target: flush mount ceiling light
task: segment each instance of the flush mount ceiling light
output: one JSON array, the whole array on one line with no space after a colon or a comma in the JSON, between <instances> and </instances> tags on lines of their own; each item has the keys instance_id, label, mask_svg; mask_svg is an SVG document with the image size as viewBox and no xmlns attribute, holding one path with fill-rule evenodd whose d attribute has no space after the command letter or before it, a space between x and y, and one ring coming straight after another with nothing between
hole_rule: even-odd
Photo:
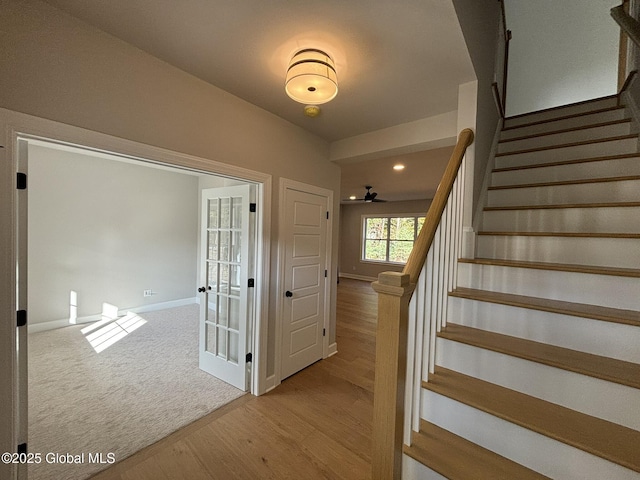
<instances>
[{"instance_id":1,"label":"flush mount ceiling light","mask_svg":"<svg viewBox=\"0 0 640 480\"><path fill-rule=\"evenodd\" d=\"M406 167L402 164L397 164L393 166L393 169L397 171L401 171Z\"/></svg>"},{"instance_id":2,"label":"flush mount ceiling light","mask_svg":"<svg viewBox=\"0 0 640 480\"><path fill-rule=\"evenodd\" d=\"M286 76L285 89L288 96L297 102L307 105L318 105L331 101L337 94L338 90L337 77L334 62L328 54L318 49L304 49L296 53L290 61Z\"/></svg>"}]
</instances>

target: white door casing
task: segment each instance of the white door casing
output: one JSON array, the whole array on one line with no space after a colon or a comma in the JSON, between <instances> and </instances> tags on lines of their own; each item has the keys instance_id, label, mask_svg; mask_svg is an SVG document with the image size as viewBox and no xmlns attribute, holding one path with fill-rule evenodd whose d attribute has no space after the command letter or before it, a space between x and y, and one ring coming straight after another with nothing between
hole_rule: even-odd
<instances>
[{"instance_id":1,"label":"white door casing","mask_svg":"<svg viewBox=\"0 0 640 480\"><path fill-rule=\"evenodd\" d=\"M250 184L202 190L202 211L200 264L201 268L200 311L199 365L201 369L244 391L248 390L251 364L246 358L249 346L252 319L251 296L254 290L248 286L249 273L252 268L252 259L250 255L251 234L250 221Z\"/></svg>"},{"instance_id":2,"label":"white door casing","mask_svg":"<svg viewBox=\"0 0 640 480\"><path fill-rule=\"evenodd\" d=\"M327 325L328 301L329 293L327 272L330 256L329 199L330 195L320 189L303 186L290 184L284 188L283 203L284 216L281 220L281 242L283 269L280 300L282 305L281 311L280 380L285 378L326 356L325 334Z\"/></svg>"},{"instance_id":3,"label":"white door casing","mask_svg":"<svg viewBox=\"0 0 640 480\"><path fill-rule=\"evenodd\" d=\"M16 188L16 172L26 170L26 153L25 142L52 142L60 146L79 145L98 153L115 152L120 156L138 160L143 159L159 164L254 182L257 189L256 197L259 205L256 221L256 278L266 280L256 282L256 327L254 333L253 352L252 393L258 395L267 391L269 383L267 376L267 359L269 294L268 281L271 277L270 249L271 243L271 205L272 179L271 175L230 164L164 149L5 109L0 108L0 128L1 134L0 163L0 219L6 227L0 234L0 249L5 253L0 270L0 282L3 287L0 293L0 311L7 322L3 322L0 331L0 379L5 388L1 390L0 395L6 414L0 420L0 443L3 451L15 451L18 444L26 441L26 362L21 362L22 369L18 367L18 356L26 357L26 348L18 349L19 336L15 321L16 310L24 308L26 297L26 261L18 260L26 250L23 243L18 249L18 238L22 235L19 231L18 211L26 211L26 202L18 200L19 192ZM17 465L0 465L0 478L24 478L25 468L18 473ZM16 299L19 284L23 300ZM26 215L23 221L26 226Z\"/></svg>"}]
</instances>

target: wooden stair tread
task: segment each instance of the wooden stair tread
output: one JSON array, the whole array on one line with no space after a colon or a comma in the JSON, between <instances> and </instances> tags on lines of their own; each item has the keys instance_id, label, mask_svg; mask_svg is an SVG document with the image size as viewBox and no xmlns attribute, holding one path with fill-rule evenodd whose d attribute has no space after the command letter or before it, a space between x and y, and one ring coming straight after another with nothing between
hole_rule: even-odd
<instances>
[{"instance_id":1,"label":"wooden stair tread","mask_svg":"<svg viewBox=\"0 0 640 480\"><path fill-rule=\"evenodd\" d=\"M618 94L613 94L605 96L574 102L569 104L556 106L533 111L505 117L505 121L524 117L537 114L550 112L576 106L617 98ZM556 120L559 118L569 118L593 113L597 110L591 110L587 112L582 112L574 114L570 114L565 117L559 117L552 119ZM598 110L608 110L619 108L624 108L619 105L616 106L606 107ZM550 120L543 120L546 121L552 121Z\"/></svg>"},{"instance_id":2,"label":"wooden stair tread","mask_svg":"<svg viewBox=\"0 0 640 480\"><path fill-rule=\"evenodd\" d=\"M636 207L640 207L640 202L606 202L602 203L588 203L566 204L556 204L534 205L501 206L497 207L485 207L483 211L494 211L517 210L542 209L557 209L580 208L613 208Z\"/></svg>"},{"instance_id":3,"label":"wooden stair tread","mask_svg":"<svg viewBox=\"0 0 640 480\"><path fill-rule=\"evenodd\" d=\"M539 480L548 478L463 438L422 419L420 425L420 432L412 432L412 446L405 445L403 450L406 454L447 478L455 480L483 479L506 480Z\"/></svg>"},{"instance_id":4,"label":"wooden stair tread","mask_svg":"<svg viewBox=\"0 0 640 480\"><path fill-rule=\"evenodd\" d=\"M499 144L503 144L515 141L524 140L558 134L568 133L570 132L588 129L608 126L626 123L631 123L631 118L625 118L627 119L613 120L609 121L577 126L550 131L531 134L518 137L510 138L499 141Z\"/></svg>"},{"instance_id":5,"label":"wooden stair tread","mask_svg":"<svg viewBox=\"0 0 640 480\"><path fill-rule=\"evenodd\" d=\"M640 233L596 233L574 232L534 232L520 231L516 232L506 231L479 231L477 235L494 236L527 236L550 237L561 237L584 238L608 238L631 239L640 238Z\"/></svg>"},{"instance_id":6,"label":"wooden stair tread","mask_svg":"<svg viewBox=\"0 0 640 480\"><path fill-rule=\"evenodd\" d=\"M640 456L637 449L640 444L640 432L636 430L578 412L507 388L436 366L434 374L429 376L429 382L424 382L423 387L430 390L518 425L580 449L636 471L640 473Z\"/></svg>"},{"instance_id":7,"label":"wooden stair tread","mask_svg":"<svg viewBox=\"0 0 640 480\"><path fill-rule=\"evenodd\" d=\"M461 258L457 262L484 265L490 265L503 266L517 268L526 268L546 270L571 272L591 274L619 276L626 277L640 278L640 269L583 265L524 261L509 260L486 258L475 258L471 259Z\"/></svg>"},{"instance_id":8,"label":"wooden stair tread","mask_svg":"<svg viewBox=\"0 0 640 480\"><path fill-rule=\"evenodd\" d=\"M621 309L556 300L475 289L458 287L448 294L455 297L524 308L549 312L629 325L640 327L640 311Z\"/></svg>"},{"instance_id":9,"label":"wooden stair tread","mask_svg":"<svg viewBox=\"0 0 640 480\"><path fill-rule=\"evenodd\" d=\"M631 134L627 135L624 135L581 141L555 145L531 148L515 151L496 153L494 157L497 157L542 151L572 147L577 146L594 144L627 139L638 138L638 134Z\"/></svg>"},{"instance_id":10,"label":"wooden stair tread","mask_svg":"<svg viewBox=\"0 0 640 480\"><path fill-rule=\"evenodd\" d=\"M594 157L568 160L556 161L545 163L538 163L525 165L506 167L492 169L492 172L502 172L540 168L556 166L571 165L575 164L595 162L640 157L640 152Z\"/></svg>"},{"instance_id":11,"label":"wooden stair tread","mask_svg":"<svg viewBox=\"0 0 640 480\"><path fill-rule=\"evenodd\" d=\"M559 186L576 185L596 183L618 182L640 180L640 176L636 175L631 176L607 177L557 181L522 184L502 185L492 186L488 187L488 190L504 190L511 189L530 188L554 186Z\"/></svg>"},{"instance_id":12,"label":"wooden stair tread","mask_svg":"<svg viewBox=\"0 0 640 480\"><path fill-rule=\"evenodd\" d=\"M485 349L577 373L636 388L640 388L640 364L633 363L555 346L511 336L491 332L452 323L448 324L437 336L450 340Z\"/></svg>"}]
</instances>

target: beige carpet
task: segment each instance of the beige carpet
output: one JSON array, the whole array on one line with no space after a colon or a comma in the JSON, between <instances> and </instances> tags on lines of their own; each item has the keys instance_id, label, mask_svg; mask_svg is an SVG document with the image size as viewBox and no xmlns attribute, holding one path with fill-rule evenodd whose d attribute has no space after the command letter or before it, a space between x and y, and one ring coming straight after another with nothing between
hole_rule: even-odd
<instances>
[{"instance_id":1,"label":"beige carpet","mask_svg":"<svg viewBox=\"0 0 640 480\"><path fill-rule=\"evenodd\" d=\"M121 327L113 324L117 330L131 332L97 354L81 330L88 325L71 326L56 330L32 334L29 338L29 452L42 453L42 463L29 466L29 480L62 479L73 480L86 478L110 465L89 462L89 454L103 453L103 461L108 462L112 453L118 461L242 395L241 391L198 369L198 305L191 305L167 310L140 314ZM46 462L47 453L80 455L85 457L74 457L82 463L63 464ZM49 459L60 460L49 455Z\"/></svg>"}]
</instances>

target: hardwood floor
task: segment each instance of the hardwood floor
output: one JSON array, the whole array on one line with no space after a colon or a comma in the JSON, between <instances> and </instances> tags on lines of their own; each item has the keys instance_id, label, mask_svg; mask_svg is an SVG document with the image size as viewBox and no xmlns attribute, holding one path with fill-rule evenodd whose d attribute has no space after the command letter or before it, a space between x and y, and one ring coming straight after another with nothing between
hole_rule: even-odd
<instances>
[{"instance_id":1,"label":"hardwood floor","mask_svg":"<svg viewBox=\"0 0 640 480\"><path fill-rule=\"evenodd\" d=\"M92 480L153 480L306 479L370 479L370 471L376 316L377 298L369 283L342 278L338 286L337 309L337 336L338 354L318 362L286 380L272 392L259 397L246 395L94 476Z\"/></svg>"}]
</instances>

